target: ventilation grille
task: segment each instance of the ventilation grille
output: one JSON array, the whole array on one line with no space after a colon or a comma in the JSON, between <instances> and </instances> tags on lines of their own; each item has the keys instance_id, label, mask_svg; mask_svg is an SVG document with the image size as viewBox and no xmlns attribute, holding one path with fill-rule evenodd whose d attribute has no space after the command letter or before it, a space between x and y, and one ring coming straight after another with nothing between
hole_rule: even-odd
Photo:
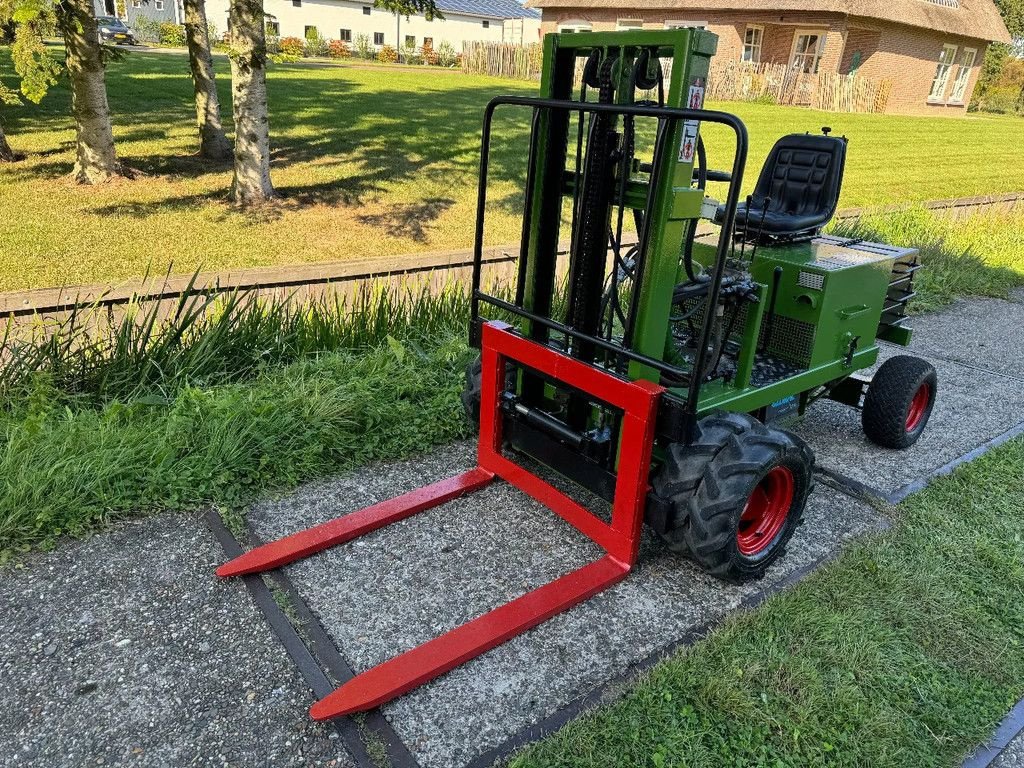
<instances>
[{"instance_id":1,"label":"ventilation grille","mask_svg":"<svg viewBox=\"0 0 1024 768\"><path fill-rule=\"evenodd\" d=\"M823 289L824 281L824 275L802 271L798 274L798 285L802 287L819 291Z\"/></svg>"},{"instance_id":2,"label":"ventilation grille","mask_svg":"<svg viewBox=\"0 0 1024 768\"><path fill-rule=\"evenodd\" d=\"M805 368L809 366L814 345L815 335L815 325L780 315L776 315L772 324L771 342L765 351L770 355L785 360ZM764 344L767 329L767 317L761 328L760 346Z\"/></svg>"}]
</instances>

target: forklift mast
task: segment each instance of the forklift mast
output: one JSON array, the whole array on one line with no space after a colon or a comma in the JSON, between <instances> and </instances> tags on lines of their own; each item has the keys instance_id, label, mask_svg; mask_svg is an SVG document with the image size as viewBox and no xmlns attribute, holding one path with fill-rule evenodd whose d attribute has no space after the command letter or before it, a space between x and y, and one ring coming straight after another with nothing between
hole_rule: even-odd
<instances>
[{"instance_id":1,"label":"forklift mast","mask_svg":"<svg viewBox=\"0 0 1024 768\"><path fill-rule=\"evenodd\" d=\"M669 404L673 438L692 432L702 378L691 373L704 369L714 310L729 249L747 150L746 129L736 116L703 109L710 60L717 48L717 35L696 28L608 33L551 34L545 38L540 98L499 97L491 101L484 116L470 341L479 345L481 302L517 316L519 331L530 340L562 350L572 357L629 379L689 386L689 396ZM533 110L515 301L508 302L479 290L488 176L491 127L495 112L510 106ZM699 127L708 122L726 125L736 135L732 171L718 176L729 184L722 234L706 288L707 308L696 359L683 365L666 359L666 344L683 248L694 237L703 206L707 169ZM559 440L572 433L576 442L598 439L613 444L618 435L617 415L599 418L600 404L524 370L518 377L515 408L551 411L551 401L562 395L556 423L537 412L537 419L548 420ZM605 465L613 471L615 448L605 447ZM568 235L568 264L559 259Z\"/></svg>"}]
</instances>

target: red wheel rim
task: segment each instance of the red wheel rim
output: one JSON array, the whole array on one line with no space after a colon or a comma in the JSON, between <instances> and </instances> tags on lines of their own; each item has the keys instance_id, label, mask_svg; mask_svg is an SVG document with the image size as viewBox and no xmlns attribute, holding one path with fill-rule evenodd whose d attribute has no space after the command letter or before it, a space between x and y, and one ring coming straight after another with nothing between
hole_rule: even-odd
<instances>
[{"instance_id":1,"label":"red wheel rim","mask_svg":"<svg viewBox=\"0 0 1024 768\"><path fill-rule=\"evenodd\" d=\"M762 479L749 498L740 518L737 533L737 546L740 553L745 556L756 556L770 547L784 526L787 519L793 502L795 481L791 470L785 467L779 466L774 468Z\"/></svg>"},{"instance_id":2,"label":"red wheel rim","mask_svg":"<svg viewBox=\"0 0 1024 768\"><path fill-rule=\"evenodd\" d=\"M908 433L912 432L920 426L924 419L931 397L931 388L928 383L924 383L919 387L912 400L906 417L905 428Z\"/></svg>"}]
</instances>

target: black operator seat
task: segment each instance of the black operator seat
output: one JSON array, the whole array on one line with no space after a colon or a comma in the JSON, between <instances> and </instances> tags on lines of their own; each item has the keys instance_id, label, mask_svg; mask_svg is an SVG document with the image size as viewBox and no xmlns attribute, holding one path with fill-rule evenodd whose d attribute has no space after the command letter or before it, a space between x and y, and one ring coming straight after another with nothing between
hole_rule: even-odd
<instances>
[{"instance_id":1,"label":"black operator seat","mask_svg":"<svg viewBox=\"0 0 1024 768\"><path fill-rule=\"evenodd\" d=\"M737 208L736 233L748 241L758 239L765 242L806 239L817 235L835 214L841 189L845 164L847 139L829 136L825 135L795 134L784 136L773 147L760 174L749 206L744 202ZM716 223L724 221L725 205L718 209L715 219Z\"/></svg>"}]
</instances>

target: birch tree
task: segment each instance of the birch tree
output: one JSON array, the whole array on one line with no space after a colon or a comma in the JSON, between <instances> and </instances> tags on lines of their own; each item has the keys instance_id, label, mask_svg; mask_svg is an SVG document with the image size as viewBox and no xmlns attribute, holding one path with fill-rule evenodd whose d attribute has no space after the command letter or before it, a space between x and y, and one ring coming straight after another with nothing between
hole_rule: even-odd
<instances>
[{"instance_id":1,"label":"birch tree","mask_svg":"<svg viewBox=\"0 0 1024 768\"><path fill-rule=\"evenodd\" d=\"M273 200L275 194L270 174L269 112L267 102L266 75L267 52L265 34L265 16L263 0L231 0L229 13L230 25L230 49L232 80L232 100L235 129L234 172L231 196L235 203L246 206L257 205ZM422 12L429 19L444 17L436 10L434 0L375 0L374 6L407 16Z\"/></svg>"},{"instance_id":2,"label":"birch tree","mask_svg":"<svg viewBox=\"0 0 1024 768\"><path fill-rule=\"evenodd\" d=\"M217 90L204 0L184 0L184 25L194 89L197 125L200 142L199 157L214 160L223 160L232 157L232 147L226 136L222 125L219 99Z\"/></svg>"},{"instance_id":3,"label":"birch tree","mask_svg":"<svg viewBox=\"0 0 1024 768\"><path fill-rule=\"evenodd\" d=\"M72 98L72 112L76 128L76 160L71 176L81 184L98 184L122 173L116 157L105 82L105 65L92 4L92 0L62 0L55 5L57 26L64 40L66 49L65 64L70 82Z\"/></svg>"}]
</instances>

